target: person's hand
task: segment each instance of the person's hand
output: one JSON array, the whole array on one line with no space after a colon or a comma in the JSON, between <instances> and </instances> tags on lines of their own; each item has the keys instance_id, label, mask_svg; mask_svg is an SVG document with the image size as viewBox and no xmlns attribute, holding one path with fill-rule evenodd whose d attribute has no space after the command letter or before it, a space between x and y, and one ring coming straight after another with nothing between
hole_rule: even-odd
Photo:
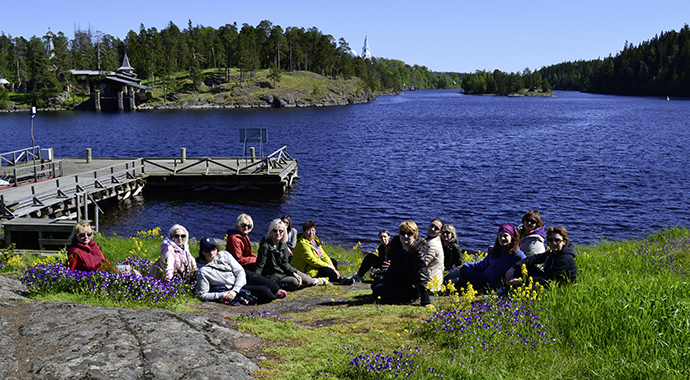
<instances>
[{"instance_id":1,"label":"person's hand","mask_svg":"<svg viewBox=\"0 0 690 380\"><path fill-rule=\"evenodd\" d=\"M297 279L298 283L298 286L301 286L302 284L302 280L301 276L299 276L296 272L292 274L294 275L293 276Z\"/></svg>"},{"instance_id":2,"label":"person's hand","mask_svg":"<svg viewBox=\"0 0 690 380\"><path fill-rule=\"evenodd\" d=\"M341 276L338 270L332 265L328 267L331 268L335 273L337 278L340 278Z\"/></svg>"},{"instance_id":3,"label":"person's hand","mask_svg":"<svg viewBox=\"0 0 690 380\"><path fill-rule=\"evenodd\" d=\"M223 293L223 299L227 301L231 301L235 298L237 294L235 291L231 290L230 290Z\"/></svg>"},{"instance_id":4,"label":"person's hand","mask_svg":"<svg viewBox=\"0 0 690 380\"><path fill-rule=\"evenodd\" d=\"M390 261L384 261L382 264L381 268L383 269L387 269L390 265Z\"/></svg>"},{"instance_id":5,"label":"person's hand","mask_svg":"<svg viewBox=\"0 0 690 380\"><path fill-rule=\"evenodd\" d=\"M515 278L514 277L515 269L511 267L506 273L505 276L505 278L507 282L508 282Z\"/></svg>"},{"instance_id":6,"label":"person's hand","mask_svg":"<svg viewBox=\"0 0 690 380\"><path fill-rule=\"evenodd\" d=\"M513 278L507 281L506 282L507 285L521 285L523 282L522 278Z\"/></svg>"}]
</instances>

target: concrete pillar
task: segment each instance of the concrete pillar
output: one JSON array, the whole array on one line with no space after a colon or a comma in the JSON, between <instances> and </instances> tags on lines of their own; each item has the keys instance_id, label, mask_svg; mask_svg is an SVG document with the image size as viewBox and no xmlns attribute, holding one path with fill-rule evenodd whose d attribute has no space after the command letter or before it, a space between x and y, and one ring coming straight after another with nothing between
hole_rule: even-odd
<instances>
[{"instance_id":1,"label":"concrete pillar","mask_svg":"<svg viewBox=\"0 0 690 380\"><path fill-rule=\"evenodd\" d=\"M86 162L88 163L92 163L92 150L91 148L87 148L86 157Z\"/></svg>"},{"instance_id":2,"label":"concrete pillar","mask_svg":"<svg viewBox=\"0 0 690 380\"><path fill-rule=\"evenodd\" d=\"M250 147L250 151L251 161L253 164L255 161L255 147Z\"/></svg>"},{"instance_id":3,"label":"concrete pillar","mask_svg":"<svg viewBox=\"0 0 690 380\"><path fill-rule=\"evenodd\" d=\"M184 148L181 148L181 161L183 164L186 160L186 148L182 147Z\"/></svg>"}]
</instances>

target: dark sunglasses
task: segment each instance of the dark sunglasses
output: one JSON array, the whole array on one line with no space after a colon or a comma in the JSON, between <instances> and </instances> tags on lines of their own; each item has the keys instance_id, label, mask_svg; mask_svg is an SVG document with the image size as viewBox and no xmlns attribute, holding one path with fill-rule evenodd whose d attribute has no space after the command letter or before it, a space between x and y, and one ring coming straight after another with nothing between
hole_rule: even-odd
<instances>
[{"instance_id":1,"label":"dark sunglasses","mask_svg":"<svg viewBox=\"0 0 690 380\"><path fill-rule=\"evenodd\" d=\"M443 231L442 234L447 235L445 234L449 235L452 235L452 232L450 231Z\"/></svg>"},{"instance_id":2,"label":"dark sunglasses","mask_svg":"<svg viewBox=\"0 0 690 380\"><path fill-rule=\"evenodd\" d=\"M241 227L246 228L252 228L252 225L250 224L243 223L242 222Z\"/></svg>"},{"instance_id":3,"label":"dark sunglasses","mask_svg":"<svg viewBox=\"0 0 690 380\"><path fill-rule=\"evenodd\" d=\"M90 237L93 236L93 232L88 232L86 233L79 233L78 236L82 238L86 237L86 236Z\"/></svg>"},{"instance_id":4,"label":"dark sunglasses","mask_svg":"<svg viewBox=\"0 0 690 380\"><path fill-rule=\"evenodd\" d=\"M272 232L277 234L281 234L284 233L284 230L277 229L273 229Z\"/></svg>"},{"instance_id":5,"label":"dark sunglasses","mask_svg":"<svg viewBox=\"0 0 690 380\"><path fill-rule=\"evenodd\" d=\"M526 219L522 222L526 223L537 224L537 221L532 219Z\"/></svg>"},{"instance_id":6,"label":"dark sunglasses","mask_svg":"<svg viewBox=\"0 0 690 380\"><path fill-rule=\"evenodd\" d=\"M181 238L183 239L187 237L187 235L183 234L179 235L181 234L176 234L172 237L177 238Z\"/></svg>"},{"instance_id":7,"label":"dark sunglasses","mask_svg":"<svg viewBox=\"0 0 690 380\"><path fill-rule=\"evenodd\" d=\"M558 244L564 241L563 239L559 239L549 238L546 240L550 243Z\"/></svg>"},{"instance_id":8,"label":"dark sunglasses","mask_svg":"<svg viewBox=\"0 0 690 380\"><path fill-rule=\"evenodd\" d=\"M412 232L408 231L400 231L400 235L403 236L414 236L414 234Z\"/></svg>"}]
</instances>

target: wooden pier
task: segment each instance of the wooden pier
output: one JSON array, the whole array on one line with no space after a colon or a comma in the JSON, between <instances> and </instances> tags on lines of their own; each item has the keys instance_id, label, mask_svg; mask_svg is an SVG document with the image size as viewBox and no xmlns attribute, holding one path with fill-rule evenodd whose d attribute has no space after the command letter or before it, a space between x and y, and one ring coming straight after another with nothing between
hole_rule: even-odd
<instances>
[{"instance_id":1,"label":"wooden pier","mask_svg":"<svg viewBox=\"0 0 690 380\"><path fill-rule=\"evenodd\" d=\"M0 186L0 222L12 220L10 229L23 229L21 219L32 218L44 218L92 219L98 216L98 203L107 200L122 200L137 195L144 190L161 191L174 196L186 196L202 192L263 193L274 196L282 196L294 185L297 175L297 160L289 156L285 146L265 157L215 157L187 158L183 147L181 157L165 158L130 158L106 159L92 158L89 149L86 158L69 158L45 160L37 156L24 162L4 160L0 169L0 176L9 182ZM47 234L51 232L49 225L40 227ZM28 220L24 223L31 226L36 224ZM93 210L90 218L89 207Z\"/></svg>"}]
</instances>

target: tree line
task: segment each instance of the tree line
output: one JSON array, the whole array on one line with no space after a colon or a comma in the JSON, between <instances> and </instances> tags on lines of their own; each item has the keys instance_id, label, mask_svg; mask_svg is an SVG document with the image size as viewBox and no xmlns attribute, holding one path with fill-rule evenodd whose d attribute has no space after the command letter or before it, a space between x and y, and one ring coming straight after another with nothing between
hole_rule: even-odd
<instances>
[{"instance_id":1,"label":"tree line","mask_svg":"<svg viewBox=\"0 0 690 380\"><path fill-rule=\"evenodd\" d=\"M490 72L479 70L472 74L466 74L463 79L462 87L466 94L491 94L504 95L516 93L525 90L547 92L551 90L551 85L548 80L542 78L541 73L537 71L532 72L529 68L525 68L522 73L517 72L513 73L507 73L497 70Z\"/></svg>"},{"instance_id":2,"label":"tree line","mask_svg":"<svg viewBox=\"0 0 690 380\"><path fill-rule=\"evenodd\" d=\"M552 83L555 89L572 90L608 94L658 96L671 96L686 97L690 96L690 30L687 24L679 31L663 32L651 39L634 46L626 41L622 51L615 55L606 58L587 61L566 62L542 68L539 72Z\"/></svg>"},{"instance_id":3,"label":"tree line","mask_svg":"<svg viewBox=\"0 0 690 380\"><path fill-rule=\"evenodd\" d=\"M456 73L434 73L424 66L410 65L398 60L382 58L364 59L351 53L350 45L342 37L336 41L332 35L326 34L316 28L282 27L265 20L254 26L245 23L241 27L234 23L216 28L192 24L191 19L186 28L181 29L171 21L162 31L140 25L138 32L130 30L123 40L93 29L75 30L72 40L60 32L53 36L53 57L46 56L47 39L33 36L29 39L0 34L0 77L10 81L10 90L27 92L34 95L37 102L46 101L52 95L73 88L74 81L69 69L113 71L120 67L125 53L138 76L147 81L150 87L160 87L171 92L179 90L176 79L179 72L187 73L196 88L202 83L204 70L214 69L221 73L226 82L231 81L230 68L239 68L239 83L251 80L256 70L295 71L306 70L333 78L360 78L374 91L389 91L412 85L418 88L445 88L459 85L462 76Z\"/></svg>"}]
</instances>

